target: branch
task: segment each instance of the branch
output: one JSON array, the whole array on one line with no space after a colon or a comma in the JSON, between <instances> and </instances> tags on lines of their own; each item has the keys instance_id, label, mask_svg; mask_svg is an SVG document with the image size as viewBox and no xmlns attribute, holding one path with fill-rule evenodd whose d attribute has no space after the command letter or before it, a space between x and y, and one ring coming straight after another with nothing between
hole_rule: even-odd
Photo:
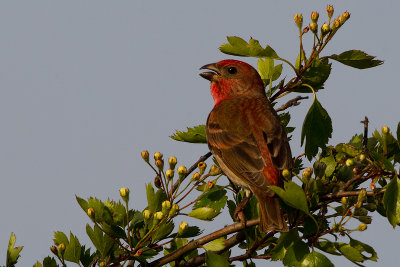
<instances>
[{"instance_id":1,"label":"branch","mask_svg":"<svg viewBox=\"0 0 400 267\"><path fill-rule=\"evenodd\" d=\"M344 191L345 190L352 184L357 180L363 178L364 175L370 168L371 167L369 163L360 173L361 174L359 174L355 176L344 184L342 190L340 191Z\"/></svg>"},{"instance_id":2,"label":"branch","mask_svg":"<svg viewBox=\"0 0 400 267\"><path fill-rule=\"evenodd\" d=\"M367 149L368 137L368 125L369 121L366 115L365 118L363 121L359 122L364 124L364 132L362 144L363 144L363 149L365 153Z\"/></svg>"},{"instance_id":3,"label":"branch","mask_svg":"<svg viewBox=\"0 0 400 267\"><path fill-rule=\"evenodd\" d=\"M150 263L148 266L154 267L158 267L166 264L179 258L188 252L197 248L204 244L216 239L233 233L255 225L259 224L259 218L246 221L246 225L240 222L225 227L215 232L190 242L186 245L179 249L165 256Z\"/></svg>"},{"instance_id":4,"label":"branch","mask_svg":"<svg viewBox=\"0 0 400 267\"><path fill-rule=\"evenodd\" d=\"M310 97L306 96L297 96L297 97L288 101L288 102L277 109L276 108L276 112L279 112L284 110L292 106L296 106L300 104L299 101L304 99L308 99Z\"/></svg>"},{"instance_id":5,"label":"branch","mask_svg":"<svg viewBox=\"0 0 400 267\"><path fill-rule=\"evenodd\" d=\"M197 161L188 169L186 174L184 178L181 180L178 179L173 186L173 188L171 194L173 194L176 190L181 182L193 172L197 167L200 162L204 162L205 161L212 155L211 152L209 152L199 158L198 161Z\"/></svg>"},{"instance_id":6,"label":"branch","mask_svg":"<svg viewBox=\"0 0 400 267\"><path fill-rule=\"evenodd\" d=\"M325 195L320 196L320 199L323 200L330 200L339 199L343 197L356 196L358 196L361 190L356 190L358 191L342 191L335 193L329 193ZM374 196L378 194L384 193L386 190L386 188L384 188L378 191L367 191L366 194L368 196Z\"/></svg>"},{"instance_id":7,"label":"branch","mask_svg":"<svg viewBox=\"0 0 400 267\"><path fill-rule=\"evenodd\" d=\"M220 254L227 250L228 250L238 244L244 240L245 240L245 235L243 231L241 231L236 234L225 241L224 244L225 248L223 250L217 251L213 251L213 253ZM205 253L191 259L186 262L179 264L179 267L185 267L198 266L205 263Z\"/></svg>"}]
</instances>

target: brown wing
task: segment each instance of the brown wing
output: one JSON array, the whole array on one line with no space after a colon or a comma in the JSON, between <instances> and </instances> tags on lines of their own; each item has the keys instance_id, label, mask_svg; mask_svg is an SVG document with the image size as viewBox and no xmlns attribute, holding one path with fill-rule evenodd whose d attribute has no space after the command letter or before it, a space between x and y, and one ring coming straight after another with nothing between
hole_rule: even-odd
<instances>
[{"instance_id":1,"label":"brown wing","mask_svg":"<svg viewBox=\"0 0 400 267\"><path fill-rule=\"evenodd\" d=\"M266 178L263 172L266 168L268 163L268 158L278 170L291 167L291 155L286 136L275 112L266 98L254 97L247 96L224 101L213 109L207 121L207 137L209 148L220 164L222 169L232 181L244 187L252 186L266 190L267 186L271 184ZM267 146L271 155L262 154L263 146ZM278 126L278 130L274 129Z\"/></svg>"}]
</instances>

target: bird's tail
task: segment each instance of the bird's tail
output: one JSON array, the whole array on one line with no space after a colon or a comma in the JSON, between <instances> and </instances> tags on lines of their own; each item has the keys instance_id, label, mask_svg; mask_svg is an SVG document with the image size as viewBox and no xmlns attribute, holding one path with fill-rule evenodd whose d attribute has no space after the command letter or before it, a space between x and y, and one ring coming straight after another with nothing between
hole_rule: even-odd
<instances>
[{"instance_id":1,"label":"bird's tail","mask_svg":"<svg viewBox=\"0 0 400 267\"><path fill-rule=\"evenodd\" d=\"M264 233L270 231L275 231L286 232L289 230L287 225L283 217L279 198L273 197L265 197L265 196L261 199L256 195L258 200L259 206L260 221L259 228L260 226L260 231Z\"/></svg>"}]
</instances>

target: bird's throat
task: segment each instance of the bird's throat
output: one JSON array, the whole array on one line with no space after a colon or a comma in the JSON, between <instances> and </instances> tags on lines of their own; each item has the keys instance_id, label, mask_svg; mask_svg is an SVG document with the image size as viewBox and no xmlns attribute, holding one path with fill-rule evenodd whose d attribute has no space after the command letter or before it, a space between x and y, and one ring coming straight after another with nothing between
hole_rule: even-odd
<instances>
[{"instance_id":1,"label":"bird's throat","mask_svg":"<svg viewBox=\"0 0 400 267\"><path fill-rule=\"evenodd\" d=\"M228 99L232 97L232 91L229 86L229 85L221 81L217 82L212 82L211 85L211 94L214 100L214 101L215 106L219 105L222 101Z\"/></svg>"}]
</instances>

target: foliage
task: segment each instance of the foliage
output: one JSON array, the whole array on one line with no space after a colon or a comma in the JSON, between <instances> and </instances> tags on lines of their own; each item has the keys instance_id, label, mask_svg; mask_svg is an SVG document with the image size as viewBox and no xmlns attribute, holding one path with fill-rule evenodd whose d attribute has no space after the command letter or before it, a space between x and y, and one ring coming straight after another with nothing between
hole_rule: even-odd
<instances>
[{"instance_id":1,"label":"foliage","mask_svg":"<svg viewBox=\"0 0 400 267\"><path fill-rule=\"evenodd\" d=\"M347 11L331 22L333 7L327 6L329 22L318 29L318 13L313 11L311 24L304 28L302 14L296 14L294 20L299 29L299 56L294 64L282 58L268 44L264 47L252 37L248 42L237 36L227 37L228 42L220 46L221 52L231 55L258 58L258 71L266 86L266 93L274 106L278 98L295 93L306 94L313 93L313 102L304 119L301 134L301 141L305 148L304 154L294 158L294 169L288 170L294 180L285 182L283 187L270 187L281 200L283 210L290 230L282 233L270 232L263 234L259 231L257 201L254 195L249 201L244 212L246 226L241 223L235 223L234 211L244 197L244 191L229 183L216 163L207 169L206 161L212 154L206 154L188 169L184 165L176 168L177 160L173 155L166 161L160 152L154 153L154 162L147 151L142 151L142 157L155 174L154 182L146 185L147 207L141 211L130 208L129 190L123 187L120 192L122 201L75 198L92 223L86 225L86 231L92 243L91 248L86 248L71 232L68 236L61 232L54 232L54 245L49 249L54 254L33 266L66 266L67 262L85 266L143 266L198 266L204 264L208 266L229 266L236 261L242 261L244 266L255 266L253 259L280 261L286 266L333 266L329 255L341 256L358 265L368 260L377 261L377 255L372 247L351 237L354 231L365 231L372 220L371 214L375 212L388 219L393 228L400 224L400 182L396 169L400 161L400 122L395 135L385 126L370 137L357 133L348 142L335 145L327 144L333 131L330 117L317 98L318 91L322 89L331 72L331 59L354 68L363 69L377 66L384 63L360 50L351 50L335 55L322 56L323 49L350 16ZM209 222L222 213L227 206L233 223L205 236L199 227L180 220L189 217ZM194 143L206 143L204 124L182 131L178 131L170 137L179 141ZM288 134L295 128L289 126L291 112L285 111L305 97L292 100L277 110ZM16 237L12 234L7 252L7 266L14 266L23 247L14 247ZM308 32L315 41L309 53L303 48L302 41ZM280 79L285 63L294 73L294 77L287 81ZM237 245L245 253L233 257L231 248ZM305 168L306 159L312 161L312 167ZM355 228L349 227L351 221L360 224ZM366 117L364 133L369 129Z\"/></svg>"}]
</instances>

